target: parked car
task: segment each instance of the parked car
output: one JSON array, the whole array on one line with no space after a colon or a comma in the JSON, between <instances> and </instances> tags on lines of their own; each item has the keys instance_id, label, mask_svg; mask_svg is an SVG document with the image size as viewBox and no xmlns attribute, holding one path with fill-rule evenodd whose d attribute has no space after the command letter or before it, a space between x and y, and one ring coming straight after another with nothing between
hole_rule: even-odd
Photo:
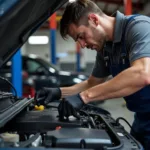
<instances>
[{"instance_id":1,"label":"parked car","mask_svg":"<svg viewBox=\"0 0 150 150\"><path fill-rule=\"evenodd\" d=\"M56 66L33 54L31 54L27 56L22 56L22 65L23 73L22 71L24 82L22 83L27 85L23 85L24 93L23 91L24 96L30 95L33 96L34 90L35 89L36 91L42 88L43 87L47 87L70 86L83 81L87 79L88 77L88 75L81 73L76 72L60 71ZM0 70L0 76L2 76L11 79L11 61L8 61ZM29 83L26 81L30 81L30 85L26 84ZM5 88L5 86L2 87Z\"/></svg>"},{"instance_id":2,"label":"parked car","mask_svg":"<svg viewBox=\"0 0 150 150\"><path fill-rule=\"evenodd\" d=\"M79 83L87 79L88 77L88 75L78 72L76 72L62 71L57 68L58 67L48 62L41 58L36 56L37 55L29 54L31 55L21 57L23 58L23 71L27 72L28 76L34 78L34 80L39 81L38 86L36 86L36 90L37 90L43 86L69 86L73 85L77 83ZM44 83L43 80L46 80Z\"/></svg>"},{"instance_id":3,"label":"parked car","mask_svg":"<svg viewBox=\"0 0 150 150\"><path fill-rule=\"evenodd\" d=\"M12 78L10 77L12 77L10 65L9 67L7 66L7 68L5 64L3 69L0 69L0 92L6 92L4 91L11 92L13 91L14 93L14 89L12 87L13 85L11 84ZM27 78L27 73L23 71L22 72L22 79L23 77L22 84L22 95L23 97L27 97L29 96L33 97L35 93L35 87L34 89L35 85L34 80L31 78ZM10 62L6 65L11 64L11 62Z\"/></svg>"}]
</instances>

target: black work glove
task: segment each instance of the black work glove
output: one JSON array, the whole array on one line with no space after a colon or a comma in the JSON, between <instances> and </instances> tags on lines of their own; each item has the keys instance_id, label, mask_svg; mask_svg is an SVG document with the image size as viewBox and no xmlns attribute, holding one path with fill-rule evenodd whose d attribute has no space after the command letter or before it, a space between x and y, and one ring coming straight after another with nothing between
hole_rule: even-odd
<instances>
[{"instance_id":1,"label":"black work glove","mask_svg":"<svg viewBox=\"0 0 150 150\"><path fill-rule=\"evenodd\" d=\"M43 88L36 93L35 96L35 103L39 105L41 104L46 105L50 102L54 101L55 100L59 100L61 97L61 92L60 88L47 88L45 87Z\"/></svg>"},{"instance_id":2,"label":"black work glove","mask_svg":"<svg viewBox=\"0 0 150 150\"><path fill-rule=\"evenodd\" d=\"M61 100L61 101L58 107L59 116L60 120L64 120L64 117L68 118L68 117L72 115L73 116L77 118L78 119L80 119L80 117L78 113L79 110L83 107L84 103L82 99L79 94L71 96L64 98L66 99Z\"/></svg>"}]
</instances>

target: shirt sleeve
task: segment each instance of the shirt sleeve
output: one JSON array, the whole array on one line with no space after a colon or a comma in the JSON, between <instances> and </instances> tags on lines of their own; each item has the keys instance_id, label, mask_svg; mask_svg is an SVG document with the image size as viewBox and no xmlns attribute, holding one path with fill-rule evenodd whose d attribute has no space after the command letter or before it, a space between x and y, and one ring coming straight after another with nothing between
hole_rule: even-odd
<instances>
[{"instance_id":1,"label":"shirt sleeve","mask_svg":"<svg viewBox=\"0 0 150 150\"><path fill-rule=\"evenodd\" d=\"M132 25L127 34L127 36L126 40L128 44L127 45L129 52L129 57L130 63L140 58L145 57L150 57L150 23L150 19L147 17L149 20L149 21L144 20L140 21L135 21L133 25Z\"/></svg>"},{"instance_id":2,"label":"shirt sleeve","mask_svg":"<svg viewBox=\"0 0 150 150\"><path fill-rule=\"evenodd\" d=\"M92 72L92 76L99 78L103 78L109 76L107 75L111 75L110 74L108 67L106 67L104 59L101 53L97 53L95 62L94 67Z\"/></svg>"}]
</instances>

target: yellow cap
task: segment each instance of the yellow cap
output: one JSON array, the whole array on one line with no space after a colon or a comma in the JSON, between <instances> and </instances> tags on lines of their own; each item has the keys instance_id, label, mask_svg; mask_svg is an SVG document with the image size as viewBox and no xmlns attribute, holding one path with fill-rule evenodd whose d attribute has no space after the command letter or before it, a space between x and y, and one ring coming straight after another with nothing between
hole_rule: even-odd
<instances>
[{"instance_id":1,"label":"yellow cap","mask_svg":"<svg viewBox=\"0 0 150 150\"><path fill-rule=\"evenodd\" d=\"M40 111L44 110L44 106L42 105L38 106L36 104L34 108L36 109L34 110L40 110Z\"/></svg>"}]
</instances>

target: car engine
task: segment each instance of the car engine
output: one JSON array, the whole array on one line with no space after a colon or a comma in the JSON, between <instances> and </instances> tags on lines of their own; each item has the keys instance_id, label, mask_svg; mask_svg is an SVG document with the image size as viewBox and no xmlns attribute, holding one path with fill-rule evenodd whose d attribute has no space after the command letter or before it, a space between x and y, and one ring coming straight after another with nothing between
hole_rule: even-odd
<instances>
[{"instance_id":1,"label":"car engine","mask_svg":"<svg viewBox=\"0 0 150 150\"><path fill-rule=\"evenodd\" d=\"M110 113L103 109L97 107L93 105L86 105L79 111L80 119L77 119L72 116L71 117L60 120L57 109L59 102L56 101L51 103L42 111L36 110L35 111L34 100L30 98L20 99L15 98L12 94L7 94L0 102L1 109L0 114L0 148L8 147L15 148L43 148L58 149L56 150L67 149L71 150L76 149L84 149L88 150L92 149L103 150L142 150L142 146L126 131L125 131L124 127L113 119ZM5 100L5 105L3 104Z\"/></svg>"}]
</instances>

